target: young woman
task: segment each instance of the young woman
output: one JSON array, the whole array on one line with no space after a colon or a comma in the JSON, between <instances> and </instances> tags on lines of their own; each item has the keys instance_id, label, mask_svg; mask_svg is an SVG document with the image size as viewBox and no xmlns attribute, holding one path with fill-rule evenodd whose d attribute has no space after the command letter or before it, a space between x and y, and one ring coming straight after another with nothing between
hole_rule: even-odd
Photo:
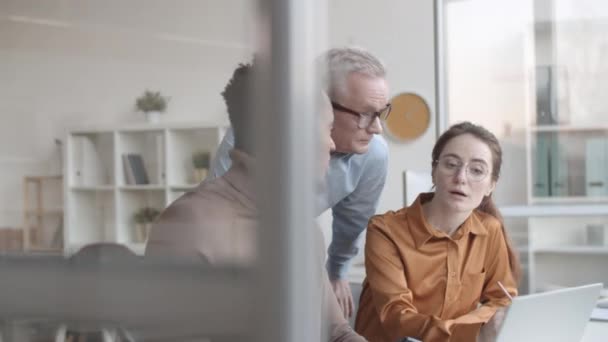
<instances>
[{"instance_id":1,"label":"young woman","mask_svg":"<svg viewBox=\"0 0 608 342\"><path fill-rule=\"evenodd\" d=\"M453 126L441 135L432 150L432 177L436 192L421 194L410 207L373 217L368 224L365 254L367 277L364 282L355 327L356 331L372 342L394 342L406 337L413 337L425 342L446 341L475 341L482 325L489 322L498 310L511 302L509 296L515 296L520 271L517 257L506 235L501 217L494 204L491 196L499 177L502 160L502 151L495 136L482 127L466 122ZM494 324L488 324L482 329L488 329Z\"/></svg>"}]
</instances>

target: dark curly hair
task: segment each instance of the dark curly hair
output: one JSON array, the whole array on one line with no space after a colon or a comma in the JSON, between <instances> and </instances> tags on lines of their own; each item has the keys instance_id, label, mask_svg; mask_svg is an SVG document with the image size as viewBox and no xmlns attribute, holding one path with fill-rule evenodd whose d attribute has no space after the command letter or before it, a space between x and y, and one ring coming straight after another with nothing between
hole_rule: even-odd
<instances>
[{"instance_id":1,"label":"dark curly hair","mask_svg":"<svg viewBox=\"0 0 608 342\"><path fill-rule=\"evenodd\" d=\"M245 64L241 63L234 71L231 78L221 94L226 105L230 122L234 132L235 142L235 148L239 149L248 153L252 153L252 146L249 135L250 129L252 122L250 110L251 110L251 86L253 75L253 65L249 63Z\"/></svg>"}]
</instances>

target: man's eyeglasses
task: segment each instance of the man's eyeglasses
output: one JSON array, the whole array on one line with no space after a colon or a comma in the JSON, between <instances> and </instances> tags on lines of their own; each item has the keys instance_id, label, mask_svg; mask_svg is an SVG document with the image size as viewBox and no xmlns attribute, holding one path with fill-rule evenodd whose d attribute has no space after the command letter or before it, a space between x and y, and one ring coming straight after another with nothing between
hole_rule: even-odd
<instances>
[{"instance_id":1,"label":"man's eyeglasses","mask_svg":"<svg viewBox=\"0 0 608 342\"><path fill-rule=\"evenodd\" d=\"M391 103L387 104L385 108L377 112L367 113L361 113L348 108L334 102L331 102L333 109L357 116L359 117L358 128L366 128L370 126L374 122L376 118L378 118L383 121L387 119L390 114L391 110Z\"/></svg>"},{"instance_id":2,"label":"man's eyeglasses","mask_svg":"<svg viewBox=\"0 0 608 342\"><path fill-rule=\"evenodd\" d=\"M472 161L467 163L463 163L459 158L448 156L443 157L436 161L439 172L447 176L453 176L457 174L464 166L467 179L473 182L480 182L484 180L488 175L490 170L488 166L484 163L479 161Z\"/></svg>"}]
</instances>

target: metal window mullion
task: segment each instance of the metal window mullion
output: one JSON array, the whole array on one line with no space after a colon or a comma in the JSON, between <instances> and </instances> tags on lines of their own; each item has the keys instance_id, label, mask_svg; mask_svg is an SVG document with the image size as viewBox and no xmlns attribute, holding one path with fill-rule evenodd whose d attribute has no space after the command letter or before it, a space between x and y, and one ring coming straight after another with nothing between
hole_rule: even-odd
<instances>
[{"instance_id":1,"label":"metal window mullion","mask_svg":"<svg viewBox=\"0 0 608 342\"><path fill-rule=\"evenodd\" d=\"M257 341L316 341L320 339L319 321L320 305L318 281L319 267L315 265L314 226L314 172L316 165L315 155L317 143L315 131L317 117L314 103L315 81L314 59L318 52L315 45L317 39L314 13L318 8L315 1L271 0L259 2L263 18L269 19L271 40L270 51L261 51L261 71L257 84L261 84L256 119L256 159L259 167L257 175L258 187L258 203L261 213L259 249L258 296L259 329L256 335Z\"/></svg>"}]
</instances>

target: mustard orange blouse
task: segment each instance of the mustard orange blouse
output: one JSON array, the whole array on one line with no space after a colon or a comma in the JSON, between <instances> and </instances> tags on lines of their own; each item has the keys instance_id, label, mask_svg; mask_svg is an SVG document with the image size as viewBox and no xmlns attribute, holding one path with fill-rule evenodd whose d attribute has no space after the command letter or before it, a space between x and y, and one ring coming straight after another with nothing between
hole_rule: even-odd
<instances>
[{"instance_id":1,"label":"mustard orange blouse","mask_svg":"<svg viewBox=\"0 0 608 342\"><path fill-rule=\"evenodd\" d=\"M354 329L371 342L393 342L405 337L413 337L427 342L444 341L475 341L481 325L489 320L499 307L508 305L510 301L498 284L499 280L513 297L517 294L516 283L510 269L506 244L499 220L482 212L474 211L451 237L429 225L423 215L422 204L432 198L433 194L421 194L412 206L372 217L368 225L365 252L365 261L367 277L364 283Z\"/></svg>"}]
</instances>

